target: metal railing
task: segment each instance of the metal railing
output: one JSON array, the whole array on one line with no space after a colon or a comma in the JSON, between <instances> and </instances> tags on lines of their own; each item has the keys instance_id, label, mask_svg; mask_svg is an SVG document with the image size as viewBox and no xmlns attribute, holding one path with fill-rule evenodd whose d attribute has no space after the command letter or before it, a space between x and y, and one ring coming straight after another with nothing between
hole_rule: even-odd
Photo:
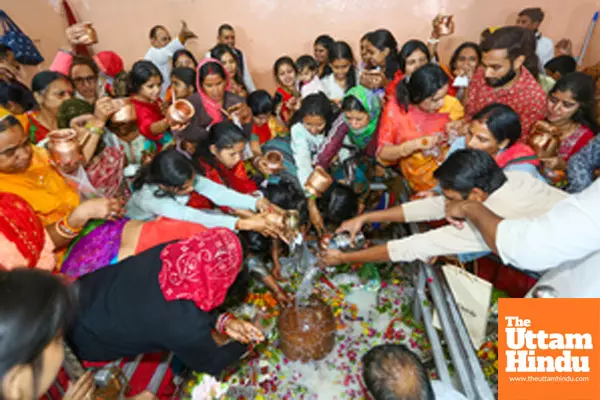
<instances>
[{"instance_id":1,"label":"metal railing","mask_svg":"<svg viewBox=\"0 0 600 400\"><path fill-rule=\"evenodd\" d=\"M438 331L433 325L433 310L435 309L439 319L452 364L456 372L457 379L461 392L470 400L493 400L495 397L486 379L465 325L449 287L442 272L429 263L420 262L416 279L416 288L413 306L413 313L417 322L423 321L426 333L430 342L437 372L441 381L448 384L453 385L452 380ZM403 202L408 201L409 187L403 179L405 190L399 195ZM416 223L407 224L412 235L422 232ZM429 288L430 298L426 295Z\"/></svg>"},{"instance_id":2,"label":"metal railing","mask_svg":"<svg viewBox=\"0 0 600 400\"><path fill-rule=\"evenodd\" d=\"M155 370L145 390L156 395L167 373L170 364L173 358L173 353L165 353L162 360ZM68 346L65 344L65 357L63 366L71 382L75 382L80 377L84 374L85 370L80 362ZM127 388L127 384L132 378L142 360L143 355L139 355L134 359L125 363L122 369L125 386L120 398L125 398ZM109 364L97 371L95 375L96 383L100 387L107 383L101 376L106 376L111 366L118 367L123 360L120 359ZM64 394L66 389L57 381L53 386L59 393L61 399ZM54 400L50 393L46 395L52 400Z\"/></svg>"}]
</instances>

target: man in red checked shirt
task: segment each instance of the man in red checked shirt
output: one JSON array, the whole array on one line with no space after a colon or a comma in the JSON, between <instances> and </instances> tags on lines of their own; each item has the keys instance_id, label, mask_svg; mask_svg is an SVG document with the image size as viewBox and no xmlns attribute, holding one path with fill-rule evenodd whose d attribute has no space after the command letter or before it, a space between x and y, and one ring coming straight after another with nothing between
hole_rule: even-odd
<instances>
[{"instance_id":1,"label":"man in red checked shirt","mask_svg":"<svg viewBox=\"0 0 600 400\"><path fill-rule=\"evenodd\" d=\"M545 118L546 106L546 95L537 80L539 73L539 64L535 51L535 39L530 31L523 28L510 26L499 29L482 42L481 47L483 54L481 67L476 71L469 86L467 103L465 108L467 120L484 107L492 103L500 103L508 105L519 114L522 126L522 135L521 140L526 141L534 123Z\"/></svg>"}]
</instances>

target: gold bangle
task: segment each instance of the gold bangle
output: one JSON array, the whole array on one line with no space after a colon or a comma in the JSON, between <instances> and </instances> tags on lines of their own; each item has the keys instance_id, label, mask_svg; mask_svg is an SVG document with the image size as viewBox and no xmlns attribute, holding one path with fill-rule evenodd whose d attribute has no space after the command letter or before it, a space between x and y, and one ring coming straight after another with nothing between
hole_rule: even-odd
<instances>
[{"instance_id":1,"label":"gold bangle","mask_svg":"<svg viewBox=\"0 0 600 400\"><path fill-rule=\"evenodd\" d=\"M82 228L75 228L71 226L70 225L68 222L68 217L72 214L67 214L61 221L62 225L68 230L76 234L78 234L80 231L81 233Z\"/></svg>"},{"instance_id":2,"label":"gold bangle","mask_svg":"<svg viewBox=\"0 0 600 400\"><path fill-rule=\"evenodd\" d=\"M66 227L65 229L62 225L62 221L58 221L55 226L56 228L56 232L61 236L66 239L72 239L76 237L77 235L76 233L70 232L70 233L65 231Z\"/></svg>"}]
</instances>

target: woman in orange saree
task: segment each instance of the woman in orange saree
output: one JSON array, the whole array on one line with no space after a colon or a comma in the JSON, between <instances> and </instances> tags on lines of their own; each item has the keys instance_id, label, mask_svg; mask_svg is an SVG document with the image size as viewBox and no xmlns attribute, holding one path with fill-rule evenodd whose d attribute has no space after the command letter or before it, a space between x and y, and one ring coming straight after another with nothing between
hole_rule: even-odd
<instances>
[{"instance_id":1,"label":"woman in orange saree","mask_svg":"<svg viewBox=\"0 0 600 400\"><path fill-rule=\"evenodd\" d=\"M440 67L434 64L427 64L413 73L410 79L401 81L397 86L396 97L391 99L385 106L380 127L378 146L378 159L385 165L398 165L413 191L429 190L437 185L432 173L443 160L448 147L448 139L445 133L445 127L448 122L462 118L464 113L460 102L448 94L448 77Z\"/></svg>"}]
</instances>

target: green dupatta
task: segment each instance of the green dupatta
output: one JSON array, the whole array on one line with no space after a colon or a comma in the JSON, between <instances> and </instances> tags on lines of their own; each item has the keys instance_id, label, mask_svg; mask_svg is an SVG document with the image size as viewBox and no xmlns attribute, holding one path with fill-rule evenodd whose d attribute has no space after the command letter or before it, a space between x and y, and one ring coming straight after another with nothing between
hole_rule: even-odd
<instances>
[{"instance_id":1,"label":"green dupatta","mask_svg":"<svg viewBox=\"0 0 600 400\"><path fill-rule=\"evenodd\" d=\"M359 100L361 104L368 114L370 119L368 124L364 128L357 130L353 130L349 125L345 116L344 119L349 128L349 132L348 135L353 144L362 149L366 148L371 138L377 127L381 110L381 104L379 99L371 90L359 85L348 90L344 98L352 96Z\"/></svg>"}]
</instances>

